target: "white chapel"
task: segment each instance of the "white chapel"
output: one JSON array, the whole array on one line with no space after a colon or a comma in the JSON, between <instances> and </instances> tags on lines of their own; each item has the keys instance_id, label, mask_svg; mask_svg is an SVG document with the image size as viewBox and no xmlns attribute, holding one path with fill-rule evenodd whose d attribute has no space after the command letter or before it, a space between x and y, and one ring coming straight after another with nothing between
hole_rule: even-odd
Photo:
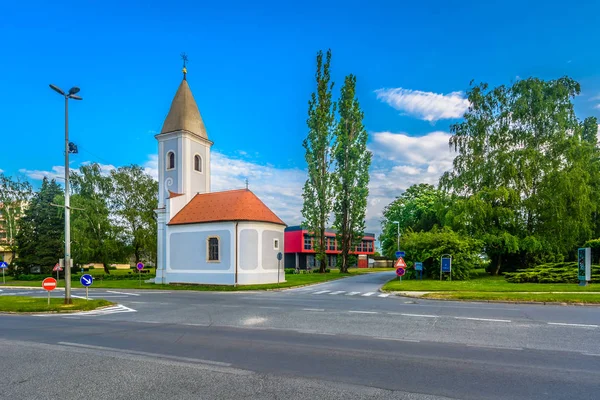
<instances>
[{"instance_id":1,"label":"white chapel","mask_svg":"<svg viewBox=\"0 0 600 400\"><path fill-rule=\"evenodd\" d=\"M158 230L157 265L155 283L181 283L227 285L239 285L284 282L283 262L278 260L278 253L283 253L285 223L272 212L254 193L247 189L211 192L211 175L210 153L213 143L209 140L205 126L187 81L185 66L184 74L160 133L155 136L158 142L159 193L157 214Z\"/></svg>"}]
</instances>

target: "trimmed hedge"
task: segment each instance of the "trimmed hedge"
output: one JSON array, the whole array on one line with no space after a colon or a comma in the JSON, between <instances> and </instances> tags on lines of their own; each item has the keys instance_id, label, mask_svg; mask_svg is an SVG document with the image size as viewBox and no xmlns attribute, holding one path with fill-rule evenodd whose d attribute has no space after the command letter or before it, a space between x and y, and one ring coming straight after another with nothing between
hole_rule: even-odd
<instances>
[{"instance_id":1,"label":"trimmed hedge","mask_svg":"<svg viewBox=\"0 0 600 400\"><path fill-rule=\"evenodd\" d=\"M577 262L560 262L558 263L550 263L542 264L532 268L524 269L520 269L515 272L504 274L505 280L511 283L578 283L578 273ZM592 265L592 283L600 283L600 265Z\"/></svg>"}]
</instances>

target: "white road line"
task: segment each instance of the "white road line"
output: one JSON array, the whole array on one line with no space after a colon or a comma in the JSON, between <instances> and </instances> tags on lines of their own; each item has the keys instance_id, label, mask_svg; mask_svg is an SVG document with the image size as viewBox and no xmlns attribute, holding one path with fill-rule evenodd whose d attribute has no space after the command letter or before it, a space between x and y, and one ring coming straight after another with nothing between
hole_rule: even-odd
<instances>
[{"instance_id":1,"label":"white road line","mask_svg":"<svg viewBox=\"0 0 600 400\"><path fill-rule=\"evenodd\" d=\"M335 295L343 293L345 293L345 291L337 291L329 293L329 295Z\"/></svg>"},{"instance_id":2,"label":"white road line","mask_svg":"<svg viewBox=\"0 0 600 400\"><path fill-rule=\"evenodd\" d=\"M82 348L107 351L120 352L131 354L138 355L148 356L156 358L164 358L168 359L181 360L191 362L211 365L227 367L231 366L231 364L227 363L208 360L190 358L186 357L172 356L164 354L153 353L123 349L99 346L89 345L77 343L67 342L58 342L59 345Z\"/></svg>"},{"instance_id":3,"label":"white road line","mask_svg":"<svg viewBox=\"0 0 600 400\"><path fill-rule=\"evenodd\" d=\"M361 293L359 292L352 292L345 294L348 296L353 296Z\"/></svg>"},{"instance_id":4,"label":"white road line","mask_svg":"<svg viewBox=\"0 0 600 400\"><path fill-rule=\"evenodd\" d=\"M307 308L304 308L301 310L308 311L317 311L321 312L326 310L323 309Z\"/></svg>"},{"instance_id":5,"label":"white road line","mask_svg":"<svg viewBox=\"0 0 600 400\"><path fill-rule=\"evenodd\" d=\"M259 306L259 308L264 309L279 309L282 307L272 306Z\"/></svg>"},{"instance_id":6,"label":"white road line","mask_svg":"<svg viewBox=\"0 0 600 400\"><path fill-rule=\"evenodd\" d=\"M476 318L466 317L454 317L455 319L464 320L482 321L489 322L500 322L509 323L513 322L511 320L497 319Z\"/></svg>"},{"instance_id":7,"label":"white road line","mask_svg":"<svg viewBox=\"0 0 600 400\"><path fill-rule=\"evenodd\" d=\"M378 314L378 312L372 311L347 311L350 313L368 314Z\"/></svg>"},{"instance_id":8,"label":"white road line","mask_svg":"<svg viewBox=\"0 0 600 400\"><path fill-rule=\"evenodd\" d=\"M600 357L600 354L592 353L582 352L581 354L588 356L591 356Z\"/></svg>"},{"instance_id":9,"label":"white road line","mask_svg":"<svg viewBox=\"0 0 600 400\"><path fill-rule=\"evenodd\" d=\"M509 350L522 351L523 349L524 348L512 347L493 346L483 345L474 345L468 344L467 347L480 348L492 349Z\"/></svg>"},{"instance_id":10,"label":"white road line","mask_svg":"<svg viewBox=\"0 0 600 400\"><path fill-rule=\"evenodd\" d=\"M388 294L380 294L377 296L381 298L385 298L389 296L390 296L389 292Z\"/></svg>"},{"instance_id":11,"label":"white road line","mask_svg":"<svg viewBox=\"0 0 600 400\"><path fill-rule=\"evenodd\" d=\"M383 340L397 341L406 342L418 343L420 342L419 340L407 339L398 338L384 337L374 337L374 339Z\"/></svg>"},{"instance_id":12,"label":"white road line","mask_svg":"<svg viewBox=\"0 0 600 400\"><path fill-rule=\"evenodd\" d=\"M588 324L583 324L563 323L558 323L548 322L548 325L565 326L579 327L592 328L598 328L599 326L600 325Z\"/></svg>"},{"instance_id":13,"label":"white road line","mask_svg":"<svg viewBox=\"0 0 600 400\"><path fill-rule=\"evenodd\" d=\"M330 290L321 290L323 291L318 291L311 294L315 294L314 295L322 294L330 292Z\"/></svg>"},{"instance_id":14,"label":"white road line","mask_svg":"<svg viewBox=\"0 0 600 400\"><path fill-rule=\"evenodd\" d=\"M82 299L86 299L86 298L87 297L82 296L78 296L78 295L71 294L71 297L76 298ZM88 297L87 299L90 300L95 300L91 297Z\"/></svg>"},{"instance_id":15,"label":"white road line","mask_svg":"<svg viewBox=\"0 0 600 400\"><path fill-rule=\"evenodd\" d=\"M148 304L148 302L130 301L132 302L128 302L128 303L133 304ZM156 304L158 303L154 303L152 304ZM165 303L163 304L167 304L169 303Z\"/></svg>"},{"instance_id":16,"label":"white road line","mask_svg":"<svg viewBox=\"0 0 600 400\"><path fill-rule=\"evenodd\" d=\"M374 294L375 294L375 292L369 292L362 295L363 296L368 296L366 297L371 296Z\"/></svg>"},{"instance_id":17,"label":"white road line","mask_svg":"<svg viewBox=\"0 0 600 400\"><path fill-rule=\"evenodd\" d=\"M196 326L207 327L211 325L207 324L201 324L189 323L185 323L182 325L191 326Z\"/></svg>"},{"instance_id":18,"label":"white road line","mask_svg":"<svg viewBox=\"0 0 600 400\"><path fill-rule=\"evenodd\" d=\"M404 316L415 317L433 318L437 318L440 316L433 315L419 314L415 314L401 313L400 315Z\"/></svg>"},{"instance_id":19,"label":"white road line","mask_svg":"<svg viewBox=\"0 0 600 400\"><path fill-rule=\"evenodd\" d=\"M121 294L131 296L140 296L140 294L130 293L121 292L115 291L105 291L108 293Z\"/></svg>"}]
</instances>

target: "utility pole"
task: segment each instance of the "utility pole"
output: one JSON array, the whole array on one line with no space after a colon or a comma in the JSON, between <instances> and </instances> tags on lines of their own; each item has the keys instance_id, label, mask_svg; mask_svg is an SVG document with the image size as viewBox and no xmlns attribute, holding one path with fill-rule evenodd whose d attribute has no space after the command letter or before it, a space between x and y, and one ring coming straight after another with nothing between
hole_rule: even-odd
<instances>
[{"instance_id":1,"label":"utility pole","mask_svg":"<svg viewBox=\"0 0 600 400\"><path fill-rule=\"evenodd\" d=\"M71 291L71 252L70 229L70 201L69 178L69 155L70 151L69 144L68 117L68 99L81 100L83 99L75 94L81 90L77 87L72 87L67 94L61 89L54 85L50 84L51 88L60 94L65 97L65 230L64 234L65 240L65 252L64 256L65 264L65 304L72 304Z\"/></svg>"}]
</instances>

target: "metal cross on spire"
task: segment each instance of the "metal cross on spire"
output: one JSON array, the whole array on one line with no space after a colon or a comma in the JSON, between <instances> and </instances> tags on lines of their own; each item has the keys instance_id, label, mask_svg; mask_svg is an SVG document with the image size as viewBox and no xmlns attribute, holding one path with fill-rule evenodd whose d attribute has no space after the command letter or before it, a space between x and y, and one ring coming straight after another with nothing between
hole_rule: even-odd
<instances>
[{"instance_id":1,"label":"metal cross on spire","mask_svg":"<svg viewBox=\"0 0 600 400\"><path fill-rule=\"evenodd\" d=\"M246 190L248 190L249 182L247 178L246 178L245 182L246 186Z\"/></svg>"},{"instance_id":2,"label":"metal cross on spire","mask_svg":"<svg viewBox=\"0 0 600 400\"><path fill-rule=\"evenodd\" d=\"M185 52L181 53L181 58L183 61L183 70L182 68L183 75L183 79L186 80L187 69L186 67L188 60L188 58Z\"/></svg>"}]
</instances>

